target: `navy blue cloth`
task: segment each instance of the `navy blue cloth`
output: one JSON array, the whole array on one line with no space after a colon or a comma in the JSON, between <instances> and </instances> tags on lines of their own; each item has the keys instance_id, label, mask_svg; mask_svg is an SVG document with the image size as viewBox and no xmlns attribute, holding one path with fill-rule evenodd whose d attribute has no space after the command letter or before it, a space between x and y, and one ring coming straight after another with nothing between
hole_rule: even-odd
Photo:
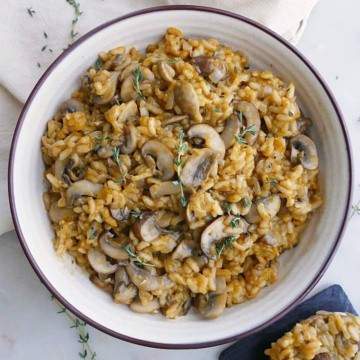
<instances>
[{"instance_id":1,"label":"navy blue cloth","mask_svg":"<svg viewBox=\"0 0 360 360\"><path fill-rule=\"evenodd\" d=\"M357 315L356 312L342 288L338 285L333 285L320 292L309 299L303 302L285 316L265 329L241 340L223 351L220 355L219 360L256 360L269 359L264 354L265 350L270 347L272 342L274 342L295 326L295 324L313 315L318 311L322 310L332 312L348 312Z\"/></svg>"}]
</instances>

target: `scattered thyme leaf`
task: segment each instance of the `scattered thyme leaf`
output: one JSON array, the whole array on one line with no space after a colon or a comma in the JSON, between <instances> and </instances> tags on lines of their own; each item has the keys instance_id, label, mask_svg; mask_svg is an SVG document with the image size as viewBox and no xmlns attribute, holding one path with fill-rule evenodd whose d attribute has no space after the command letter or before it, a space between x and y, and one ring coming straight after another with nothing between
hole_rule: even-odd
<instances>
[{"instance_id":1,"label":"scattered thyme leaf","mask_svg":"<svg viewBox=\"0 0 360 360\"><path fill-rule=\"evenodd\" d=\"M241 124L239 132L236 136L236 139L241 146L242 144L246 145L248 144L246 139L245 136L245 135L249 133L256 136L257 132L254 128L254 125L251 125L247 127L243 125L243 115L241 111L238 115L238 119Z\"/></svg>"},{"instance_id":2,"label":"scattered thyme leaf","mask_svg":"<svg viewBox=\"0 0 360 360\"><path fill-rule=\"evenodd\" d=\"M76 30L76 26L79 20L79 18L82 14L82 12L80 10L80 3L78 3L74 0L66 0L67 3L73 7L75 14L75 16L73 20L72 19L71 33L72 41L74 42L77 36L79 35L77 31Z\"/></svg>"},{"instance_id":3,"label":"scattered thyme leaf","mask_svg":"<svg viewBox=\"0 0 360 360\"><path fill-rule=\"evenodd\" d=\"M36 12L32 9L32 7L28 8L27 7L27 11L30 16L33 17Z\"/></svg>"},{"instance_id":4,"label":"scattered thyme leaf","mask_svg":"<svg viewBox=\"0 0 360 360\"><path fill-rule=\"evenodd\" d=\"M130 258L131 259L136 260L133 262L137 265L144 266L150 266L154 267L156 265L150 264L141 259L139 254L137 254L133 253L132 249L131 249L130 245L126 245L124 248L124 249L128 254Z\"/></svg>"},{"instance_id":5,"label":"scattered thyme leaf","mask_svg":"<svg viewBox=\"0 0 360 360\"><path fill-rule=\"evenodd\" d=\"M167 62L170 63L174 63L179 61L181 59L178 57L176 57L172 59L168 59Z\"/></svg>"},{"instance_id":6,"label":"scattered thyme leaf","mask_svg":"<svg viewBox=\"0 0 360 360\"><path fill-rule=\"evenodd\" d=\"M236 237L230 236L223 238L221 242L219 242L216 246L216 251L219 258L223 252L226 248L230 248L235 241L236 241Z\"/></svg>"},{"instance_id":7,"label":"scattered thyme leaf","mask_svg":"<svg viewBox=\"0 0 360 360\"><path fill-rule=\"evenodd\" d=\"M278 180L274 179L271 179L267 177L266 178L267 183L268 183L272 186L276 186L278 184Z\"/></svg>"},{"instance_id":8,"label":"scattered thyme leaf","mask_svg":"<svg viewBox=\"0 0 360 360\"><path fill-rule=\"evenodd\" d=\"M121 175L120 180L121 178L123 182L124 181L126 180L126 175L123 169L123 164L120 155L120 149L118 148L111 148L113 155L112 157L117 166L119 170ZM117 182L119 180L118 178Z\"/></svg>"},{"instance_id":9,"label":"scattered thyme leaf","mask_svg":"<svg viewBox=\"0 0 360 360\"><path fill-rule=\"evenodd\" d=\"M40 69L41 68L41 64L38 62L37 61L37 65Z\"/></svg>"},{"instance_id":10,"label":"scattered thyme leaf","mask_svg":"<svg viewBox=\"0 0 360 360\"><path fill-rule=\"evenodd\" d=\"M232 228L236 228L239 227L240 221L241 221L241 217L238 213L238 215L234 216L234 218L232 219L230 223Z\"/></svg>"},{"instance_id":11,"label":"scattered thyme leaf","mask_svg":"<svg viewBox=\"0 0 360 360\"><path fill-rule=\"evenodd\" d=\"M352 206L353 211L351 215L350 216L349 221L355 214L360 215L360 199L356 204Z\"/></svg>"},{"instance_id":12,"label":"scattered thyme leaf","mask_svg":"<svg viewBox=\"0 0 360 360\"><path fill-rule=\"evenodd\" d=\"M94 230L94 227L92 227L88 230L87 235L87 237L92 240L96 238L98 234L98 232L95 228Z\"/></svg>"},{"instance_id":13,"label":"scattered thyme leaf","mask_svg":"<svg viewBox=\"0 0 360 360\"><path fill-rule=\"evenodd\" d=\"M138 222L140 222L143 216L143 214L138 212L135 210L130 210L130 215Z\"/></svg>"},{"instance_id":14,"label":"scattered thyme leaf","mask_svg":"<svg viewBox=\"0 0 360 360\"><path fill-rule=\"evenodd\" d=\"M104 63L102 59L98 56L98 57L95 63L95 70L98 71L99 71L101 67Z\"/></svg>"},{"instance_id":15,"label":"scattered thyme leaf","mask_svg":"<svg viewBox=\"0 0 360 360\"><path fill-rule=\"evenodd\" d=\"M145 97L140 88L140 85L143 81L143 75L140 67L139 66L134 70L132 71L133 81L134 85L133 88L136 92L138 94L138 98L143 100Z\"/></svg>"},{"instance_id":16,"label":"scattered thyme leaf","mask_svg":"<svg viewBox=\"0 0 360 360\"><path fill-rule=\"evenodd\" d=\"M242 200L244 209L245 209L251 205L251 200L249 198L245 198L243 199Z\"/></svg>"},{"instance_id":17,"label":"scattered thyme leaf","mask_svg":"<svg viewBox=\"0 0 360 360\"><path fill-rule=\"evenodd\" d=\"M219 108L215 108L214 111L218 113L222 112L221 111Z\"/></svg>"},{"instance_id":18,"label":"scattered thyme leaf","mask_svg":"<svg viewBox=\"0 0 360 360\"><path fill-rule=\"evenodd\" d=\"M48 36L46 32L43 32L43 33L44 36L47 40Z\"/></svg>"},{"instance_id":19,"label":"scattered thyme leaf","mask_svg":"<svg viewBox=\"0 0 360 360\"><path fill-rule=\"evenodd\" d=\"M41 50L42 52L45 51L48 45L44 45Z\"/></svg>"},{"instance_id":20,"label":"scattered thyme leaf","mask_svg":"<svg viewBox=\"0 0 360 360\"><path fill-rule=\"evenodd\" d=\"M177 146L175 146L176 149L178 153L176 157L174 159L174 164L176 165L176 169L178 177L178 180L176 180L176 184L180 185L180 190L181 194L179 199L182 206L185 207L187 206L187 202L184 194L184 190L182 182L180 181L180 177L182 168L182 164L181 157L184 153L187 147L187 143L183 141L185 134L182 130L179 134L179 141ZM173 183L175 184L175 180Z\"/></svg>"},{"instance_id":21,"label":"scattered thyme leaf","mask_svg":"<svg viewBox=\"0 0 360 360\"><path fill-rule=\"evenodd\" d=\"M232 205L228 203L225 203L224 208L225 206L225 211L229 216L231 215L231 211Z\"/></svg>"}]
</instances>

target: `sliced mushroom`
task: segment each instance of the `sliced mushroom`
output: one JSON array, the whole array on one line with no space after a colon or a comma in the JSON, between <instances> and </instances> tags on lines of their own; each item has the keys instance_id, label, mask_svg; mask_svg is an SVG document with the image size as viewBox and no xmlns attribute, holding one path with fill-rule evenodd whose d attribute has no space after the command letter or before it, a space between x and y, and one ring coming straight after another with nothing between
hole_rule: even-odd
<instances>
[{"instance_id":1,"label":"sliced mushroom","mask_svg":"<svg viewBox=\"0 0 360 360\"><path fill-rule=\"evenodd\" d=\"M65 183L70 184L77 181L81 180L84 176L85 175L84 164L80 157L76 154L74 154L67 160L65 166L63 170L62 178Z\"/></svg>"},{"instance_id":2,"label":"sliced mushroom","mask_svg":"<svg viewBox=\"0 0 360 360\"><path fill-rule=\"evenodd\" d=\"M181 191L180 185L176 183L170 182L172 181L166 181L168 182L163 182L152 185L149 190L150 190L150 194L152 198L157 199L158 199L163 196L179 194Z\"/></svg>"},{"instance_id":3,"label":"sliced mushroom","mask_svg":"<svg viewBox=\"0 0 360 360\"><path fill-rule=\"evenodd\" d=\"M160 60L157 64L157 67L159 75L163 78L162 79L168 82L171 82L173 79L175 75L175 71L168 62L164 60Z\"/></svg>"},{"instance_id":4,"label":"sliced mushroom","mask_svg":"<svg viewBox=\"0 0 360 360\"><path fill-rule=\"evenodd\" d=\"M197 122L202 122L202 116L200 112L199 105L199 100L197 95L193 87L189 82L183 80L178 82L174 92L175 100L176 103L183 113L188 115Z\"/></svg>"},{"instance_id":5,"label":"sliced mushroom","mask_svg":"<svg viewBox=\"0 0 360 360\"><path fill-rule=\"evenodd\" d=\"M103 281L96 275L91 275L90 277L90 281L96 285L97 287L106 292L112 295L113 291L113 286L110 284Z\"/></svg>"},{"instance_id":6,"label":"sliced mushroom","mask_svg":"<svg viewBox=\"0 0 360 360\"><path fill-rule=\"evenodd\" d=\"M312 123L311 119L302 117L301 117L296 120L296 121L299 133L302 134L308 135L310 128L312 124Z\"/></svg>"},{"instance_id":7,"label":"sliced mushroom","mask_svg":"<svg viewBox=\"0 0 360 360\"><path fill-rule=\"evenodd\" d=\"M54 202L51 206L49 210L49 214L50 220L54 222L54 223L58 223L63 220L70 221L74 218L75 214L75 213L72 208L66 207L59 207L57 202Z\"/></svg>"},{"instance_id":8,"label":"sliced mushroom","mask_svg":"<svg viewBox=\"0 0 360 360\"><path fill-rule=\"evenodd\" d=\"M280 241L274 234L271 230L268 233L261 238L261 242L262 242L268 245L275 246L275 247L279 246L280 242Z\"/></svg>"},{"instance_id":9,"label":"sliced mushroom","mask_svg":"<svg viewBox=\"0 0 360 360\"><path fill-rule=\"evenodd\" d=\"M175 284L165 275L157 276L152 274L147 270L137 266L131 261L126 267L127 272L129 275L132 281L140 290L149 291L155 291L160 289L163 290L167 289L173 286Z\"/></svg>"},{"instance_id":10,"label":"sliced mushroom","mask_svg":"<svg viewBox=\"0 0 360 360\"><path fill-rule=\"evenodd\" d=\"M171 256L173 260L179 260L181 261L186 258L192 256L193 252L194 249L198 247L198 245L194 240L190 239L183 239L179 244L174 251Z\"/></svg>"},{"instance_id":11,"label":"sliced mushroom","mask_svg":"<svg viewBox=\"0 0 360 360\"><path fill-rule=\"evenodd\" d=\"M158 141L154 140L150 140L145 143L141 149L141 153L146 163L150 168L156 168L155 174L160 177L165 181L169 180L173 177L174 173L174 158L169 148L163 144Z\"/></svg>"},{"instance_id":12,"label":"sliced mushroom","mask_svg":"<svg viewBox=\"0 0 360 360\"><path fill-rule=\"evenodd\" d=\"M103 275L109 275L113 273L117 270L118 266L117 264L111 264L111 263L107 261L105 254L102 253L92 247L88 250L87 256L89 262L91 266L98 274Z\"/></svg>"},{"instance_id":13,"label":"sliced mushroom","mask_svg":"<svg viewBox=\"0 0 360 360\"><path fill-rule=\"evenodd\" d=\"M241 124L238 118L234 113L227 121L225 125L224 129L221 135L221 137L225 145L225 149L227 149L231 147L234 143L236 139L236 136L239 132Z\"/></svg>"},{"instance_id":14,"label":"sliced mushroom","mask_svg":"<svg viewBox=\"0 0 360 360\"><path fill-rule=\"evenodd\" d=\"M73 205L74 203L79 197L84 196L96 197L98 193L103 187L103 185L99 184L95 184L87 180L81 180L74 183L70 186L69 187L66 192L66 200L68 205Z\"/></svg>"},{"instance_id":15,"label":"sliced mushroom","mask_svg":"<svg viewBox=\"0 0 360 360\"><path fill-rule=\"evenodd\" d=\"M124 249L122 245L115 242L112 239L114 235L108 231L106 231L100 236L99 240L99 244L101 249L105 254L113 259L120 260L125 260L129 258L128 254Z\"/></svg>"},{"instance_id":16,"label":"sliced mushroom","mask_svg":"<svg viewBox=\"0 0 360 360\"><path fill-rule=\"evenodd\" d=\"M114 294L113 295L114 302L129 305L133 301L137 294L137 289L134 284L130 282L129 277L127 273L123 267L119 267L115 274Z\"/></svg>"},{"instance_id":17,"label":"sliced mushroom","mask_svg":"<svg viewBox=\"0 0 360 360\"><path fill-rule=\"evenodd\" d=\"M119 221L126 221L129 219L130 215L130 210L126 207L122 207L124 208L114 209L110 209L111 216L116 220Z\"/></svg>"},{"instance_id":18,"label":"sliced mushroom","mask_svg":"<svg viewBox=\"0 0 360 360\"><path fill-rule=\"evenodd\" d=\"M81 102L79 100L73 99L68 99L62 103L59 110L64 116L66 113L85 112L85 105Z\"/></svg>"},{"instance_id":19,"label":"sliced mushroom","mask_svg":"<svg viewBox=\"0 0 360 360\"><path fill-rule=\"evenodd\" d=\"M219 317L223 312L226 306L226 301L227 297L226 293L221 294L217 295L213 292L208 292L205 296L201 294L198 295L199 299L198 300L198 309L200 313L204 318L209 319L213 319Z\"/></svg>"},{"instance_id":20,"label":"sliced mushroom","mask_svg":"<svg viewBox=\"0 0 360 360\"><path fill-rule=\"evenodd\" d=\"M318 157L316 147L313 141L305 135L301 134L296 136L291 139L289 144L291 150L290 159L292 163L297 163L299 160L305 169L311 170L315 170L318 166Z\"/></svg>"},{"instance_id":21,"label":"sliced mushroom","mask_svg":"<svg viewBox=\"0 0 360 360\"><path fill-rule=\"evenodd\" d=\"M234 108L242 114L242 122L245 120L247 129L253 130L253 134L249 132L245 136L246 141L249 145L253 145L256 141L258 137L259 129L260 131L261 122L259 112L255 106L251 103L247 101L234 102Z\"/></svg>"},{"instance_id":22,"label":"sliced mushroom","mask_svg":"<svg viewBox=\"0 0 360 360\"><path fill-rule=\"evenodd\" d=\"M96 104L103 105L109 103L114 97L116 92L119 75L121 73L117 72L113 71L114 72L110 72L110 85L108 89L103 95L94 95L93 98L93 102Z\"/></svg>"},{"instance_id":23,"label":"sliced mushroom","mask_svg":"<svg viewBox=\"0 0 360 360\"><path fill-rule=\"evenodd\" d=\"M336 359L335 355L331 355L328 353L321 353L319 354L318 354L312 359L317 360L334 360Z\"/></svg>"},{"instance_id":24,"label":"sliced mushroom","mask_svg":"<svg viewBox=\"0 0 360 360\"><path fill-rule=\"evenodd\" d=\"M136 90L134 88L134 82L132 74L131 76L126 76L122 83L120 91L120 96L123 102L127 102L131 100L135 100L138 98L138 94Z\"/></svg>"},{"instance_id":25,"label":"sliced mushroom","mask_svg":"<svg viewBox=\"0 0 360 360\"><path fill-rule=\"evenodd\" d=\"M157 213L155 212L148 211L142 213L140 219L134 223L133 227L133 231L136 237L143 241L149 242L149 243L159 237L161 233L160 229L158 227L156 219Z\"/></svg>"},{"instance_id":26,"label":"sliced mushroom","mask_svg":"<svg viewBox=\"0 0 360 360\"><path fill-rule=\"evenodd\" d=\"M201 149L194 153L187 159L181 172L180 179L184 186L189 187L195 187L199 186L207 179L216 163L217 154L213 151L209 149Z\"/></svg>"},{"instance_id":27,"label":"sliced mushroom","mask_svg":"<svg viewBox=\"0 0 360 360\"><path fill-rule=\"evenodd\" d=\"M138 108L136 102L133 100L132 100L123 105L119 105L124 107L120 114L117 118L117 122L124 122L128 120L131 120L137 117L138 113Z\"/></svg>"},{"instance_id":28,"label":"sliced mushroom","mask_svg":"<svg viewBox=\"0 0 360 360\"><path fill-rule=\"evenodd\" d=\"M158 298L153 298L153 299L149 301L146 305L143 305L139 299L134 301L130 304L130 308L134 311L140 313L154 313L160 308L160 304Z\"/></svg>"},{"instance_id":29,"label":"sliced mushroom","mask_svg":"<svg viewBox=\"0 0 360 360\"><path fill-rule=\"evenodd\" d=\"M265 209L269 214L271 218L275 217L278 212L279 212L281 204L281 200L279 196L280 195L271 195L271 196L264 198L258 199L254 202L252 204L250 208L250 210L244 217L247 222L251 224L255 223L259 223L262 219L258 211L258 208L259 204L263 204L265 208Z\"/></svg>"},{"instance_id":30,"label":"sliced mushroom","mask_svg":"<svg viewBox=\"0 0 360 360\"><path fill-rule=\"evenodd\" d=\"M226 281L225 276L217 275L216 278L216 286L215 295L225 294L227 288L226 287Z\"/></svg>"},{"instance_id":31,"label":"sliced mushroom","mask_svg":"<svg viewBox=\"0 0 360 360\"><path fill-rule=\"evenodd\" d=\"M129 154L133 153L136 149L136 128L132 123L128 122L126 125L125 130L125 143L123 143L120 147L120 152L123 154Z\"/></svg>"},{"instance_id":32,"label":"sliced mushroom","mask_svg":"<svg viewBox=\"0 0 360 360\"><path fill-rule=\"evenodd\" d=\"M216 84L227 76L227 71L225 63L218 58L202 55L192 58L192 62L199 73L203 76L207 76L212 82Z\"/></svg>"},{"instance_id":33,"label":"sliced mushroom","mask_svg":"<svg viewBox=\"0 0 360 360\"><path fill-rule=\"evenodd\" d=\"M206 124L196 124L189 129L187 133L189 139L195 138L200 139L204 141L204 145L208 148L219 154L220 158L223 158L225 154L225 146L224 142L218 132L212 127Z\"/></svg>"},{"instance_id":34,"label":"sliced mushroom","mask_svg":"<svg viewBox=\"0 0 360 360\"><path fill-rule=\"evenodd\" d=\"M189 116L187 115L169 115L171 116L164 117L161 121L162 125L165 126L180 122L184 120L188 120L189 118Z\"/></svg>"}]
</instances>

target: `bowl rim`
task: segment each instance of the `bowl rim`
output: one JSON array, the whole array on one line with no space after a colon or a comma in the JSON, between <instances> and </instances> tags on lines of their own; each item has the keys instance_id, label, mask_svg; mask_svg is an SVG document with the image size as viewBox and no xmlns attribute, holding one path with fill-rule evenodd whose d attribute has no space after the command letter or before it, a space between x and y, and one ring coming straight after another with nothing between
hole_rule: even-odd
<instances>
[{"instance_id":1,"label":"bowl rim","mask_svg":"<svg viewBox=\"0 0 360 360\"><path fill-rule=\"evenodd\" d=\"M261 24L244 16L216 8L193 5L168 5L148 8L126 14L104 23L89 31L67 48L47 69L36 84L25 103L17 123L11 145L8 168L8 193L11 213L17 235L23 250L30 264L40 280L56 299L71 312L79 318L95 328L113 337L139 345L164 349L195 349L215 346L235 341L255 333L267 327L285 315L307 296L324 274L337 251L346 227L349 214L353 190L353 167L352 152L347 128L339 106L332 92L318 71L300 51L278 34ZM342 221L330 252L322 267L305 290L290 304L263 323L244 332L224 338L209 341L181 344L162 343L133 338L110 329L85 315L66 300L62 296L45 276L28 248L26 240L22 232L20 223L17 213L14 196L14 159L19 135L29 108L42 85L58 64L72 52L75 48L101 30L126 19L145 14L170 10L175 11L187 10L207 12L227 16L248 24L266 33L281 43L303 62L316 78L327 95L337 115L338 120L341 126L345 142L348 165L348 188L345 211L342 216Z\"/></svg>"}]
</instances>

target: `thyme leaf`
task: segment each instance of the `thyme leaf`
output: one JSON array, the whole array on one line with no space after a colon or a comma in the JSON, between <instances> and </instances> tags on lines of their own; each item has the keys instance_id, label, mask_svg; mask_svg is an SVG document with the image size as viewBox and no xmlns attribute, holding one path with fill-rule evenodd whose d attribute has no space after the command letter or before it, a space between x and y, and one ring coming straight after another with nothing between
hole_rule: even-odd
<instances>
[{"instance_id":1,"label":"thyme leaf","mask_svg":"<svg viewBox=\"0 0 360 360\"><path fill-rule=\"evenodd\" d=\"M30 16L33 17L36 12L32 9L32 7L28 8L27 7L27 11Z\"/></svg>"},{"instance_id":2,"label":"thyme leaf","mask_svg":"<svg viewBox=\"0 0 360 360\"><path fill-rule=\"evenodd\" d=\"M133 253L133 252L130 245L126 245L124 248L124 249L128 254L130 258L131 259L136 260L133 262L137 265L144 266L150 266L154 267L155 265L148 263L140 258L140 255L138 254Z\"/></svg>"},{"instance_id":3,"label":"thyme leaf","mask_svg":"<svg viewBox=\"0 0 360 360\"><path fill-rule=\"evenodd\" d=\"M272 186L276 186L278 184L278 180L274 179L271 179L267 177L266 178L267 183L268 183Z\"/></svg>"},{"instance_id":4,"label":"thyme leaf","mask_svg":"<svg viewBox=\"0 0 360 360\"><path fill-rule=\"evenodd\" d=\"M143 75L140 67L139 66L134 70L132 71L133 81L134 84L133 88L136 92L138 94L138 98L141 99L145 99L145 97L140 88L140 85L143 81Z\"/></svg>"},{"instance_id":5,"label":"thyme leaf","mask_svg":"<svg viewBox=\"0 0 360 360\"><path fill-rule=\"evenodd\" d=\"M232 236L228 236L228 237L223 238L221 242L219 242L216 246L216 251L219 258L223 252L226 248L230 248L235 241L236 241L236 237Z\"/></svg>"},{"instance_id":6,"label":"thyme leaf","mask_svg":"<svg viewBox=\"0 0 360 360\"><path fill-rule=\"evenodd\" d=\"M104 62L103 61L99 56L98 57L95 63L95 70L98 71L99 71Z\"/></svg>"},{"instance_id":7,"label":"thyme leaf","mask_svg":"<svg viewBox=\"0 0 360 360\"><path fill-rule=\"evenodd\" d=\"M181 155L182 157L187 147L187 143L183 141L185 134L182 130L179 134L179 141L177 146L175 147L178 153L176 157L174 159L174 163L176 166L177 176L178 174L178 180L174 181L173 183L180 186L180 190L181 194L179 199L182 206L185 207L187 206L187 203L184 192L184 188L180 178L182 167Z\"/></svg>"},{"instance_id":8,"label":"thyme leaf","mask_svg":"<svg viewBox=\"0 0 360 360\"><path fill-rule=\"evenodd\" d=\"M123 169L123 164L120 155L120 149L118 148L111 148L113 155L112 157L118 168L120 172L121 176L116 182L124 182L126 179L126 174Z\"/></svg>"},{"instance_id":9,"label":"thyme leaf","mask_svg":"<svg viewBox=\"0 0 360 360\"><path fill-rule=\"evenodd\" d=\"M167 62L170 63L174 63L179 61L181 59L178 57L176 57L172 59L168 59Z\"/></svg>"},{"instance_id":10,"label":"thyme leaf","mask_svg":"<svg viewBox=\"0 0 360 360\"><path fill-rule=\"evenodd\" d=\"M241 124L241 126L239 132L236 136L236 139L240 145L245 144L243 145L248 145L245 135L251 133L249 134L256 135L257 133L258 132L254 129L254 125L251 125L247 127L243 125L243 115L241 111L238 116L238 119Z\"/></svg>"},{"instance_id":11,"label":"thyme leaf","mask_svg":"<svg viewBox=\"0 0 360 360\"><path fill-rule=\"evenodd\" d=\"M143 216L143 214L138 212L135 210L130 210L130 215L134 217L137 222L140 222Z\"/></svg>"},{"instance_id":12,"label":"thyme leaf","mask_svg":"<svg viewBox=\"0 0 360 360\"><path fill-rule=\"evenodd\" d=\"M66 0L67 3L73 7L75 14L75 16L73 20L72 19L71 33L72 41L74 42L76 37L79 35L77 31L76 30L76 26L79 20L79 18L82 14L82 12L80 10L80 3L78 3L74 0Z\"/></svg>"}]
</instances>

